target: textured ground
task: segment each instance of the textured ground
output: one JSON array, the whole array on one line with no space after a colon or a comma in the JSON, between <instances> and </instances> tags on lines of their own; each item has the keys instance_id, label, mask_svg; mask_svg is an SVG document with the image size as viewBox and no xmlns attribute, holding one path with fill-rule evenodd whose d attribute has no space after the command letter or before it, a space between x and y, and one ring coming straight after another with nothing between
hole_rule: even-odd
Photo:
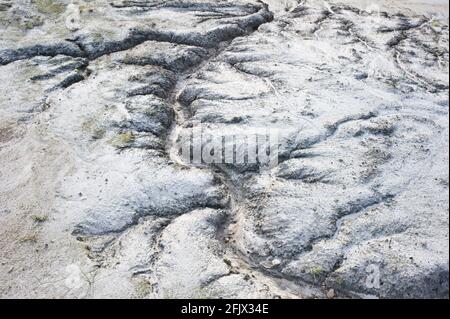
<instances>
[{"instance_id":1,"label":"textured ground","mask_svg":"<svg viewBox=\"0 0 450 319\"><path fill-rule=\"evenodd\" d=\"M446 5L414 4L420 9L406 9L394 1L373 2L273 1L230 0L126 1L0 0L0 265L0 297L5 298L131 298L312 298L357 297L448 298L449 264L448 184L449 140L448 94L449 52L448 13L440 9ZM256 165L194 165L177 155L190 133L201 125L213 135L244 135L266 127L281 130L279 166L263 171Z\"/></svg>"}]
</instances>

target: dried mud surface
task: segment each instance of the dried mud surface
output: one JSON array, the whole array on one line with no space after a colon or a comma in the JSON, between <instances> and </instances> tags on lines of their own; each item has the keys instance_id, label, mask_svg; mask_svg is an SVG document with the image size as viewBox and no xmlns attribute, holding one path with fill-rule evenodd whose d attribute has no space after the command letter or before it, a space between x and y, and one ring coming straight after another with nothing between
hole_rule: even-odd
<instances>
[{"instance_id":1,"label":"dried mud surface","mask_svg":"<svg viewBox=\"0 0 450 319\"><path fill-rule=\"evenodd\" d=\"M429 3L408 10L395 1L385 1L375 6L354 1L276 1L226 0L128 1L0 0L0 245L0 298L423 298L448 298L449 267L448 182L449 127L448 106L449 42L448 17ZM265 128L281 131L279 164L267 171L256 165L195 165L177 156L188 135L201 126L214 136L243 135Z\"/></svg>"}]
</instances>

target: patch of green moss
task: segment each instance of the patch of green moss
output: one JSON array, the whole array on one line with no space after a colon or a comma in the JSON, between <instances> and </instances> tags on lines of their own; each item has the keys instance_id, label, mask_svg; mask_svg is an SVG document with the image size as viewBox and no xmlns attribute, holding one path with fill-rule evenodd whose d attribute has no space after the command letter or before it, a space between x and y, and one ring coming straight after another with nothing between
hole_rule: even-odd
<instances>
[{"instance_id":1,"label":"patch of green moss","mask_svg":"<svg viewBox=\"0 0 450 319\"><path fill-rule=\"evenodd\" d=\"M38 11L43 14L53 15L58 16L62 14L65 10L66 8L65 4L57 0L34 0L35 5Z\"/></svg>"},{"instance_id":2,"label":"patch of green moss","mask_svg":"<svg viewBox=\"0 0 450 319\"><path fill-rule=\"evenodd\" d=\"M98 127L93 119L91 119L82 124L82 129L85 133L86 132L92 136L90 137L94 140L98 140L101 139L106 135L106 131L104 128Z\"/></svg>"},{"instance_id":3,"label":"patch of green moss","mask_svg":"<svg viewBox=\"0 0 450 319\"><path fill-rule=\"evenodd\" d=\"M24 27L27 29L32 29L34 28L34 24L31 22L29 21L25 23Z\"/></svg>"},{"instance_id":4,"label":"patch of green moss","mask_svg":"<svg viewBox=\"0 0 450 319\"><path fill-rule=\"evenodd\" d=\"M104 37L103 34L99 33L93 33L92 36L94 42L98 43L102 43L104 41Z\"/></svg>"},{"instance_id":5,"label":"patch of green moss","mask_svg":"<svg viewBox=\"0 0 450 319\"><path fill-rule=\"evenodd\" d=\"M112 145L116 147L121 148L125 147L129 144L133 142L135 139L135 137L133 133L131 132L124 132L126 133L117 134L119 135L115 136L111 142Z\"/></svg>"},{"instance_id":6,"label":"patch of green moss","mask_svg":"<svg viewBox=\"0 0 450 319\"><path fill-rule=\"evenodd\" d=\"M344 279L341 277L337 277L335 280L336 284L339 284L337 285L342 286L344 283Z\"/></svg>"},{"instance_id":7,"label":"patch of green moss","mask_svg":"<svg viewBox=\"0 0 450 319\"><path fill-rule=\"evenodd\" d=\"M120 134L118 136L119 141L124 143L126 144L132 142L134 140L134 136L132 132L128 132Z\"/></svg>"},{"instance_id":8,"label":"patch of green moss","mask_svg":"<svg viewBox=\"0 0 450 319\"><path fill-rule=\"evenodd\" d=\"M135 285L135 291L138 298L143 298L151 294L152 290L151 283L146 280L139 280Z\"/></svg>"},{"instance_id":9,"label":"patch of green moss","mask_svg":"<svg viewBox=\"0 0 450 319\"><path fill-rule=\"evenodd\" d=\"M98 140L103 138L106 134L106 131L104 129L98 128L100 129L95 129L92 133L92 137L94 140Z\"/></svg>"},{"instance_id":10,"label":"patch of green moss","mask_svg":"<svg viewBox=\"0 0 450 319\"><path fill-rule=\"evenodd\" d=\"M34 215L30 217L32 218L34 222L39 223L43 223L47 221L48 221L48 216L42 215Z\"/></svg>"},{"instance_id":11,"label":"patch of green moss","mask_svg":"<svg viewBox=\"0 0 450 319\"><path fill-rule=\"evenodd\" d=\"M37 234L29 234L19 239L20 244L21 243L36 243L38 241L38 237Z\"/></svg>"},{"instance_id":12,"label":"patch of green moss","mask_svg":"<svg viewBox=\"0 0 450 319\"><path fill-rule=\"evenodd\" d=\"M432 26L435 27L440 27L441 25L441 23L437 20L433 20L431 23Z\"/></svg>"},{"instance_id":13,"label":"patch of green moss","mask_svg":"<svg viewBox=\"0 0 450 319\"><path fill-rule=\"evenodd\" d=\"M316 267L312 267L309 272L313 277L315 281L321 276L324 271L322 267L318 266L314 266Z\"/></svg>"},{"instance_id":14,"label":"patch of green moss","mask_svg":"<svg viewBox=\"0 0 450 319\"><path fill-rule=\"evenodd\" d=\"M30 30L36 27L41 26L43 25L44 21L38 16L36 16L32 18L27 20L22 23L22 27L25 29Z\"/></svg>"}]
</instances>

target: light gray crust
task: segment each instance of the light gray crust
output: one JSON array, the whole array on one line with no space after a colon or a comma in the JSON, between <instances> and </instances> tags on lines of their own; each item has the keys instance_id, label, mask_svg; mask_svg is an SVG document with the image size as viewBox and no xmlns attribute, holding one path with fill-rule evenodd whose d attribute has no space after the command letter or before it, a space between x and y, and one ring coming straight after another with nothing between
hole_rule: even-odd
<instances>
[{"instance_id":1,"label":"light gray crust","mask_svg":"<svg viewBox=\"0 0 450 319\"><path fill-rule=\"evenodd\" d=\"M0 245L0 298L13 298L448 298L449 263L448 188L449 137L448 106L448 21L429 16L402 12L376 12L332 1L287 1L285 6L248 0L128 1L0 0ZM280 130L280 164L266 171L257 165L197 165L181 160L177 152L191 132L201 126L213 135L246 134L265 128Z\"/></svg>"}]
</instances>

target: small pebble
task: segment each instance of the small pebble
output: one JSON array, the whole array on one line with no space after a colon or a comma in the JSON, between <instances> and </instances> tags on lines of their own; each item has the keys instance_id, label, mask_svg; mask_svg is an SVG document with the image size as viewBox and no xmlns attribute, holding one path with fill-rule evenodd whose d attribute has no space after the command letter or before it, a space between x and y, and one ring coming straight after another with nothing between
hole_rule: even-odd
<instances>
[{"instance_id":1,"label":"small pebble","mask_svg":"<svg viewBox=\"0 0 450 319\"><path fill-rule=\"evenodd\" d=\"M336 296L335 290L334 289L330 289L330 291L329 289L326 295L328 299L334 299Z\"/></svg>"}]
</instances>

